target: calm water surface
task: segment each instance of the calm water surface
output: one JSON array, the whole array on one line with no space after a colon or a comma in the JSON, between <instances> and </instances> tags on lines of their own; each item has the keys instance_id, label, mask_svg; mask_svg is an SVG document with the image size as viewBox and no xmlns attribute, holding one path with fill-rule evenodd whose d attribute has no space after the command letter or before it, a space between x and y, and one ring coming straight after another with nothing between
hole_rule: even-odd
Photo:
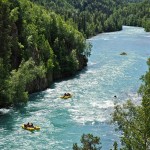
<instances>
[{"instance_id":1,"label":"calm water surface","mask_svg":"<svg viewBox=\"0 0 150 150\"><path fill-rule=\"evenodd\" d=\"M150 33L146 33L143 28L129 27L124 26L122 31L109 33L101 34L90 39L88 39L93 45L91 57L89 59L88 67L74 77L63 81L56 82L45 91L31 95L30 100L26 106L20 109L0 109L0 149L3 150L45 150L71 150L74 142L80 143L80 138L83 133L92 133L93 135L101 137L102 146L102 150L109 150L112 146L114 141L119 139L120 134L114 130L115 126L108 124L111 118L111 114L115 102L122 103L131 98L135 103L141 99L137 96L136 92L142 82L138 79L146 72L147 68L146 61L149 56L150 58ZM20 124L31 122L40 126L42 130L32 133L22 129ZM59 98L64 92L69 92L73 94L72 98L67 100L63 100ZM121 56L120 52L126 52L127 56ZM115 94L118 98L113 98Z\"/></svg>"}]
</instances>

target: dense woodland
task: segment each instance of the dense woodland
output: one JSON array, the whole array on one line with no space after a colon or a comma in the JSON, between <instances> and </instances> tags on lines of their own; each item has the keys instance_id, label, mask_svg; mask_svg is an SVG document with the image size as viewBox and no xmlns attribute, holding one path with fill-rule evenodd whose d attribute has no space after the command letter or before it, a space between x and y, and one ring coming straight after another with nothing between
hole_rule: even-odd
<instances>
[{"instance_id":1,"label":"dense woodland","mask_svg":"<svg viewBox=\"0 0 150 150\"><path fill-rule=\"evenodd\" d=\"M73 75L87 65L87 59L90 54L91 46L90 44L86 43L86 38L90 37L99 33L121 30L123 25L137 26L144 27L146 31L150 31L150 0L67 0L0 0L0 108L27 102L29 93L42 90L48 87L54 80ZM116 106L113 116L113 122L117 123L120 130L123 131L121 140L123 146L122 150L146 150L150 149L150 95L150 58L147 62L148 66L148 70L145 75L142 76L143 83L139 90L142 97L142 102L140 106L135 106L130 100L122 106ZM86 145L79 147L75 143L73 147L74 150L88 149L88 148L97 150L96 145L100 143L100 139L90 134L88 135L83 135L81 142ZM117 150L117 143L114 143L114 149Z\"/></svg>"},{"instance_id":2,"label":"dense woodland","mask_svg":"<svg viewBox=\"0 0 150 150\"><path fill-rule=\"evenodd\" d=\"M142 1L138 0L121 0L123 1L117 0L32 0L32 1L44 6L45 8L49 10L54 11L58 14L60 14L64 19L66 21L77 29L84 34L85 37L87 38L91 36L95 35L99 33L120 30L122 29L122 25L140 26L145 28L146 31L150 31L150 4L149 0Z\"/></svg>"},{"instance_id":3,"label":"dense woodland","mask_svg":"<svg viewBox=\"0 0 150 150\"><path fill-rule=\"evenodd\" d=\"M64 76L68 76L74 74L77 70L81 69L86 65L87 61L87 57L90 53L90 46L86 45L85 39L82 34L77 30L65 22L60 16L55 14L54 12L50 12L35 4L29 1L23 0L1 0L0 3L0 69L0 106L6 106L12 104L16 104L22 102L26 102L28 98L28 92L34 92L46 88L53 80ZM34 84L31 82L34 81Z\"/></svg>"},{"instance_id":4,"label":"dense woodland","mask_svg":"<svg viewBox=\"0 0 150 150\"><path fill-rule=\"evenodd\" d=\"M150 31L150 5L149 0L139 1L129 1L125 0L121 1L117 0L62 0L32 0L32 2L28 0L1 0L0 3L0 74L0 106L5 106L22 102L26 102L28 98L28 92L30 93L42 90L49 86L51 82L57 79L75 74L77 70L81 69L87 65L87 57L90 55L91 45L86 42L86 38L95 35L99 33L120 30L122 29L122 25L127 25L140 26L144 27L146 31Z\"/></svg>"}]
</instances>

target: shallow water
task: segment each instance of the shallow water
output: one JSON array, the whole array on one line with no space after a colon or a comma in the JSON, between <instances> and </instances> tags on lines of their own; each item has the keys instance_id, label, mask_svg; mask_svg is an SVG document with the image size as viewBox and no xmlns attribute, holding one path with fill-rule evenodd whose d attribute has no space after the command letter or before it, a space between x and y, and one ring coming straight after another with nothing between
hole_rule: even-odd
<instances>
[{"instance_id":1,"label":"shallow water","mask_svg":"<svg viewBox=\"0 0 150 150\"><path fill-rule=\"evenodd\" d=\"M136 103L140 101L140 97L136 93L141 83L139 79L147 70L146 62L148 57L150 57L150 33L146 33L143 28L123 26L123 31L101 34L87 40L92 43L93 47L91 56L90 56L87 69L86 68L74 77L61 81L56 82L45 91L31 95L30 100L26 106L19 109L13 108L8 110L4 109L0 109L0 149L8 150L13 149L18 150L23 149L34 150L71 150L73 143L80 143L80 138L83 133L91 133L95 136L101 137L102 146L102 150L107 150L111 148L115 140L119 140L120 134L114 130L114 126L109 124L111 117L111 113L113 110L114 103L122 103L131 98ZM41 130L33 133L22 129L20 124L31 122L40 126ZM64 92L69 92L73 94L73 98L66 100L59 98ZM121 56L120 52L126 52L127 56ZM113 98L115 94L118 98Z\"/></svg>"}]
</instances>

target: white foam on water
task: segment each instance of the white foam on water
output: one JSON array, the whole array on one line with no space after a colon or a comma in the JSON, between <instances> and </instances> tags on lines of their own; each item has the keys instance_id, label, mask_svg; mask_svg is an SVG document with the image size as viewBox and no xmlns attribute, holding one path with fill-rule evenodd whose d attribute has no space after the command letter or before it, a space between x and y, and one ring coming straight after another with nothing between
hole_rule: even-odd
<instances>
[{"instance_id":1,"label":"white foam on water","mask_svg":"<svg viewBox=\"0 0 150 150\"><path fill-rule=\"evenodd\" d=\"M8 109L2 108L4 109L0 109L0 114L6 114L11 112L12 110L13 109Z\"/></svg>"},{"instance_id":2,"label":"white foam on water","mask_svg":"<svg viewBox=\"0 0 150 150\"><path fill-rule=\"evenodd\" d=\"M144 37L149 38L150 38L150 35L148 35Z\"/></svg>"},{"instance_id":3,"label":"white foam on water","mask_svg":"<svg viewBox=\"0 0 150 150\"><path fill-rule=\"evenodd\" d=\"M94 108L103 109L101 108L105 109L114 107L114 102L112 101L106 100L108 101L98 102L91 102L91 104Z\"/></svg>"},{"instance_id":4,"label":"white foam on water","mask_svg":"<svg viewBox=\"0 0 150 150\"><path fill-rule=\"evenodd\" d=\"M111 39L107 38L103 38L103 40L107 40L106 41Z\"/></svg>"},{"instance_id":5,"label":"white foam on water","mask_svg":"<svg viewBox=\"0 0 150 150\"><path fill-rule=\"evenodd\" d=\"M144 29L145 28L137 27L138 28L127 26L123 26L123 31L125 31L125 33L130 34L140 34L145 32Z\"/></svg>"},{"instance_id":6,"label":"white foam on water","mask_svg":"<svg viewBox=\"0 0 150 150\"><path fill-rule=\"evenodd\" d=\"M142 99L141 95L140 95L137 93L128 93L127 96L127 100L129 100L129 99L136 105L141 105Z\"/></svg>"},{"instance_id":7,"label":"white foam on water","mask_svg":"<svg viewBox=\"0 0 150 150\"><path fill-rule=\"evenodd\" d=\"M89 61L88 64L88 66L92 66L97 64L97 62L95 62Z\"/></svg>"},{"instance_id":8,"label":"white foam on water","mask_svg":"<svg viewBox=\"0 0 150 150\"><path fill-rule=\"evenodd\" d=\"M70 113L72 119L77 122L81 124L85 124L88 123L93 124L95 122L102 122L107 121L110 116L108 115L110 110L111 109L115 106L114 105L113 101L108 100L106 101L101 101L103 102L90 100L89 101L85 103L85 100L82 104L82 102L79 102L75 105L69 108L68 109L68 110Z\"/></svg>"},{"instance_id":9,"label":"white foam on water","mask_svg":"<svg viewBox=\"0 0 150 150\"><path fill-rule=\"evenodd\" d=\"M85 132L95 132L102 137L102 142L106 148L102 148L108 150L113 144L109 140L118 140L114 137L118 136L107 123L111 118L111 112L113 112L114 104L115 103L123 104L127 99L133 100L136 105L140 98L135 92L137 79L140 74L144 72L144 68L141 72L141 68L146 64L146 60L149 53L147 49L149 47L149 37L147 41L145 36L149 36L150 35L143 33L142 28L131 28L126 27L122 31L111 33L102 34L88 40L93 42L93 54L89 60L89 64L84 71L69 79L65 79L64 81L56 82L48 89L46 91L35 94L28 103L26 107L21 110L14 110L13 114L7 115L12 111L6 110L0 110L4 114L6 113L6 121L8 122L1 122L0 135L0 144L8 149L12 149L19 150L19 146L30 150L35 149L46 149L59 150L66 149L70 150L72 147L72 143L79 141L81 135ZM40 132L31 133L20 128L20 124L31 121L35 124L40 126L41 128ZM128 45L126 48L126 41L131 44L134 39L138 43L140 39L146 41L146 43L142 43L137 47ZM70 92L73 96L71 99L64 100L59 97L66 92ZM122 56L118 55L123 51L127 52L127 56ZM117 45L121 41L122 44ZM113 97L117 94L117 98ZM133 33L132 38L130 33ZM116 45L114 44L117 41ZM2 115L0 115L5 119Z\"/></svg>"}]
</instances>

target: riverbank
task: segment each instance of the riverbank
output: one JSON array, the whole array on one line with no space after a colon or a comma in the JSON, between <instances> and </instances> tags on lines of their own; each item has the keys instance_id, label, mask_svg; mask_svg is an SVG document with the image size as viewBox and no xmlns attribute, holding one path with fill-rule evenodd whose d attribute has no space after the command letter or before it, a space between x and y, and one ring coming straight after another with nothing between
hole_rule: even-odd
<instances>
[{"instance_id":1,"label":"riverbank","mask_svg":"<svg viewBox=\"0 0 150 150\"><path fill-rule=\"evenodd\" d=\"M0 149L16 149L14 150L25 149L31 150L36 149L71 150L74 143L80 143L80 139L82 134L90 133L101 138L102 150L106 150L112 148L114 141L119 141L120 133L115 131L115 126L109 124L114 106L114 103L124 103L127 99L132 99L136 102L139 98L136 93L141 83L139 79L147 70L146 62L149 55L150 57L150 34L145 32L143 28L131 27L126 27L121 31L101 34L89 39L93 46L91 55L86 68L81 71L72 78L70 78L52 83L51 86L44 91L33 94L31 94L28 103L23 107L19 107L18 109L12 108L11 110L0 115ZM31 133L22 129L20 125L27 122L31 122L40 126L41 128L40 132ZM59 97L66 92L72 93L73 97L67 100L63 100ZM119 54L123 51L127 52L128 56L124 57ZM118 98L113 98L115 94Z\"/></svg>"},{"instance_id":2,"label":"riverbank","mask_svg":"<svg viewBox=\"0 0 150 150\"><path fill-rule=\"evenodd\" d=\"M59 73L57 72L53 73L55 72L48 73L45 78L38 78L36 79L31 83L26 87L28 88L26 88L30 95L31 94L37 92L43 91L44 90L51 86L54 82L58 80L67 78L73 76L75 76L75 74L82 70L87 66L88 60L86 56L84 55L80 55L78 58L79 66L74 74L73 74L69 72L63 73L63 74L59 72Z\"/></svg>"}]
</instances>

